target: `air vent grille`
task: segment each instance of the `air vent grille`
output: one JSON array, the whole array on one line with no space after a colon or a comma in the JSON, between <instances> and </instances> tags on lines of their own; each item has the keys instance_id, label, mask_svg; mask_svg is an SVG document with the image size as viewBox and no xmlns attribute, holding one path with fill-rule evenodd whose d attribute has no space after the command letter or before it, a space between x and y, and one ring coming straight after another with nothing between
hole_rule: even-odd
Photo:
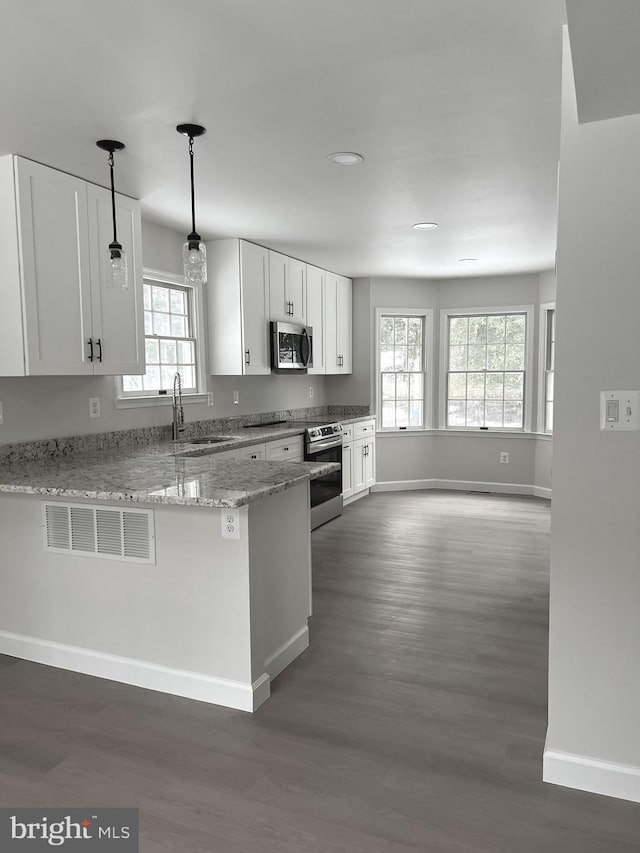
<instances>
[{"instance_id":1,"label":"air vent grille","mask_svg":"<svg viewBox=\"0 0 640 853\"><path fill-rule=\"evenodd\" d=\"M124 510L79 504L43 503L43 528L45 549L53 552L73 553L140 563L155 563L155 545L154 516L152 510Z\"/></svg>"}]
</instances>

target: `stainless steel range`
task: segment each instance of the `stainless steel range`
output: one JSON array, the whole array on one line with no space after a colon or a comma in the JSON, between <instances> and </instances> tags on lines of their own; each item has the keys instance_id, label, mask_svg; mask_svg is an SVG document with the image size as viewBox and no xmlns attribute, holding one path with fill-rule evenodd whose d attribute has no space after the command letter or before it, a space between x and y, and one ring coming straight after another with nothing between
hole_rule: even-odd
<instances>
[{"instance_id":1,"label":"stainless steel range","mask_svg":"<svg viewBox=\"0 0 640 853\"><path fill-rule=\"evenodd\" d=\"M342 467L337 471L311 481L310 486L311 530L342 514L343 509L342 488ZM316 422L307 424L305 435L304 457L306 461L327 462L338 462L342 466L342 450L343 438L341 425L337 423Z\"/></svg>"}]
</instances>

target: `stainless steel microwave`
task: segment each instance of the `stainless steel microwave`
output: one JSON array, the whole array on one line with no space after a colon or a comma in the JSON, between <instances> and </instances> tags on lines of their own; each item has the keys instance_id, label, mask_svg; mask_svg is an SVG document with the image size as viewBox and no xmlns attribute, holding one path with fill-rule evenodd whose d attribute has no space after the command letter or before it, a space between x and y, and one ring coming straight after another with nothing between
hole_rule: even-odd
<instances>
[{"instance_id":1,"label":"stainless steel microwave","mask_svg":"<svg viewBox=\"0 0 640 853\"><path fill-rule=\"evenodd\" d=\"M303 325L272 321L271 326L271 366L274 371L304 371L313 366L313 328Z\"/></svg>"}]
</instances>

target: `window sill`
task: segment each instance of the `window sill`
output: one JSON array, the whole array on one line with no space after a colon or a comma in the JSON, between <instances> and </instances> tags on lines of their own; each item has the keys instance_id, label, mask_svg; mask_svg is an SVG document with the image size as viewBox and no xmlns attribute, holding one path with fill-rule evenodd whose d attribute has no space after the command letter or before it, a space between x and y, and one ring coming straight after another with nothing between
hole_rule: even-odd
<instances>
[{"instance_id":1,"label":"window sill","mask_svg":"<svg viewBox=\"0 0 640 853\"><path fill-rule=\"evenodd\" d=\"M435 429L389 430L378 430L375 437L392 437L396 438L406 436L430 436L475 437L489 436L510 439L529 439L552 441L552 434L517 430L512 431L508 430L452 429Z\"/></svg>"},{"instance_id":2,"label":"window sill","mask_svg":"<svg viewBox=\"0 0 640 853\"><path fill-rule=\"evenodd\" d=\"M141 408L172 405L172 394L165 395L133 397L115 397L114 404L116 409L122 409ZM198 393L194 394L183 394L182 401L183 405L200 404L207 404L209 396L207 393Z\"/></svg>"}]
</instances>

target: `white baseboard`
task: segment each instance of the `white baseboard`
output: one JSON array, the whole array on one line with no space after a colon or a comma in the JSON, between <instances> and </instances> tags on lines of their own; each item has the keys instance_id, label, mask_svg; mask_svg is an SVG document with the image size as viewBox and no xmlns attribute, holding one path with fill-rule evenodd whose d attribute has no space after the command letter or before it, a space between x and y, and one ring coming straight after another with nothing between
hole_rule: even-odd
<instances>
[{"instance_id":1,"label":"white baseboard","mask_svg":"<svg viewBox=\"0 0 640 853\"><path fill-rule=\"evenodd\" d=\"M418 480L385 481L376 483L371 487L371 491L381 492L388 491L422 490L437 489L466 491L489 492L503 494L534 495L540 497L551 498L551 489L544 489L532 485L489 482L443 479L424 479Z\"/></svg>"},{"instance_id":2,"label":"white baseboard","mask_svg":"<svg viewBox=\"0 0 640 853\"><path fill-rule=\"evenodd\" d=\"M557 785L640 803L640 767L609 762L569 753L561 752L545 748L543 760L543 781Z\"/></svg>"},{"instance_id":3,"label":"white baseboard","mask_svg":"<svg viewBox=\"0 0 640 853\"><path fill-rule=\"evenodd\" d=\"M265 660L265 671L272 680L281 672L301 654L309 645L309 633L307 625L306 625L275 651Z\"/></svg>"},{"instance_id":4,"label":"white baseboard","mask_svg":"<svg viewBox=\"0 0 640 853\"><path fill-rule=\"evenodd\" d=\"M551 488L546 488L542 487L534 486L533 491L534 496L543 498L551 500L552 496L552 492Z\"/></svg>"},{"instance_id":5,"label":"white baseboard","mask_svg":"<svg viewBox=\"0 0 640 853\"><path fill-rule=\"evenodd\" d=\"M0 630L0 653L43 664L175 695L245 711L254 711L270 696L270 677L266 672L253 683L218 678L200 673L175 669L139 660L112 655L101 652L8 632Z\"/></svg>"}]
</instances>

